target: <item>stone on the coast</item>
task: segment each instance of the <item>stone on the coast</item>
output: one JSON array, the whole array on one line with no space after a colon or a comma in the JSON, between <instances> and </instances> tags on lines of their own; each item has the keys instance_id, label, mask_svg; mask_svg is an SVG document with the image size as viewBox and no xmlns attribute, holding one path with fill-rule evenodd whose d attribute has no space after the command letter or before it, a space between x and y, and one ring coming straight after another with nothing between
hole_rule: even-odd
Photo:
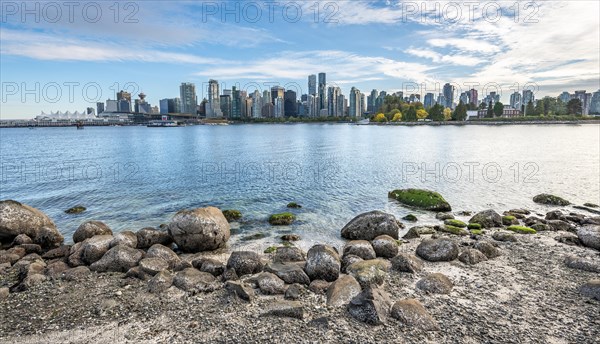
<instances>
[{"instance_id":1,"label":"stone on the coast","mask_svg":"<svg viewBox=\"0 0 600 344\"><path fill-rule=\"evenodd\" d=\"M152 293L156 294L164 292L172 286L173 282L173 276L170 272L166 271L160 271L151 278L148 282L148 290Z\"/></svg>"},{"instance_id":2,"label":"stone on the coast","mask_svg":"<svg viewBox=\"0 0 600 344\"><path fill-rule=\"evenodd\" d=\"M69 245L62 245L58 247L47 251L42 255L42 258L47 259L54 259L66 257L69 255L71 246Z\"/></svg>"},{"instance_id":3,"label":"stone on the coast","mask_svg":"<svg viewBox=\"0 0 600 344\"><path fill-rule=\"evenodd\" d=\"M8 298L10 291L9 293L9 288L5 287L1 287L3 288L0 288L0 301L5 299Z\"/></svg>"},{"instance_id":4,"label":"stone on the coast","mask_svg":"<svg viewBox=\"0 0 600 344\"><path fill-rule=\"evenodd\" d=\"M256 277L256 281L261 292L268 295L284 294L286 288L285 286L285 282L276 275L272 273L268 272L262 272Z\"/></svg>"},{"instance_id":5,"label":"stone on the coast","mask_svg":"<svg viewBox=\"0 0 600 344\"><path fill-rule=\"evenodd\" d=\"M88 209L87 208L81 205L76 205L64 211L67 214L78 214L83 212Z\"/></svg>"},{"instance_id":6,"label":"stone on the coast","mask_svg":"<svg viewBox=\"0 0 600 344\"><path fill-rule=\"evenodd\" d=\"M330 282L323 280L313 280L310 284L308 288L311 291L316 294L320 294L324 295L328 289L332 282Z\"/></svg>"},{"instance_id":7,"label":"stone on the coast","mask_svg":"<svg viewBox=\"0 0 600 344\"><path fill-rule=\"evenodd\" d=\"M290 225L294 222L296 218L295 215L289 212L283 212L285 213L280 213L271 215L268 220L270 224L275 226Z\"/></svg>"},{"instance_id":8,"label":"stone on the coast","mask_svg":"<svg viewBox=\"0 0 600 344\"><path fill-rule=\"evenodd\" d=\"M488 241L477 241L473 246L473 248L479 251L485 255L488 259L492 259L497 257L501 255L501 253L499 249L490 242Z\"/></svg>"},{"instance_id":9,"label":"stone on the coast","mask_svg":"<svg viewBox=\"0 0 600 344\"><path fill-rule=\"evenodd\" d=\"M173 238L167 232L149 227L147 227L140 230L136 233L137 243L137 249L146 249L156 244L160 244L165 246L169 246L173 242Z\"/></svg>"},{"instance_id":10,"label":"stone on the coast","mask_svg":"<svg viewBox=\"0 0 600 344\"><path fill-rule=\"evenodd\" d=\"M481 226L485 228L502 227L503 223L502 218L497 212L491 209L479 212L472 217L469 221L469 223L477 223L481 225Z\"/></svg>"},{"instance_id":11,"label":"stone on the coast","mask_svg":"<svg viewBox=\"0 0 600 344\"><path fill-rule=\"evenodd\" d=\"M288 284L293 284L295 283L305 285L310 285L310 278L306 274L302 268L298 265L294 263L280 263L272 262L265 265L264 271L266 271L274 274Z\"/></svg>"},{"instance_id":12,"label":"stone on the coast","mask_svg":"<svg viewBox=\"0 0 600 344\"><path fill-rule=\"evenodd\" d=\"M413 273L413 274L421 271L423 267L423 262L416 257L410 254L404 253L399 253L398 255L391 259L392 269L400 272Z\"/></svg>"},{"instance_id":13,"label":"stone on the coast","mask_svg":"<svg viewBox=\"0 0 600 344\"><path fill-rule=\"evenodd\" d=\"M487 261L488 259L485 254L480 251L481 250L473 249L466 249L459 255L458 259L462 262L468 265L474 265L484 261Z\"/></svg>"},{"instance_id":14,"label":"stone on the coast","mask_svg":"<svg viewBox=\"0 0 600 344\"><path fill-rule=\"evenodd\" d=\"M327 306L337 307L346 305L355 297L361 292L361 287L354 277L347 275L341 275L337 280L330 285L328 289L326 294L327 298Z\"/></svg>"},{"instance_id":15,"label":"stone on the coast","mask_svg":"<svg viewBox=\"0 0 600 344\"><path fill-rule=\"evenodd\" d=\"M592 279L587 282L580 287L579 291L583 296L593 298L600 301L600 279Z\"/></svg>"},{"instance_id":16,"label":"stone on the coast","mask_svg":"<svg viewBox=\"0 0 600 344\"><path fill-rule=\"evenodd\" d=\"M339 256L337 252L333 247L325 245L314 245L308 252L304 270L311 280L316 280L321 279L330 282L336 280L339 276L341 265Z\"/></svg>"},{"instance_id":17,"label":"stone on the coast","mask_svg":"<svg viewBox=\"0 0 600 344\"><path fill-rule=\"evenodd\" d=\"M380 235L371 241L374 250L377 257L390 258L395 257L398 253L398 243L395 239L388 235Z\"/></svg>"},{"instance_id":18,"label":"stone on the coast","mask_svg":"<svg viewBox=\"0 0 600 344\"><path fill-rule=\"evenodd\" d=\"M29 244L33 244L33 241L28 235L24 234L20 234L16 236L13 241L13 245L20 245Z\"/></svg>"},{"instance_id":19,"label":"stone on the coast","mask_svg":"<svg viewBox=\"0 0 600 344\"><path fill-rule=\"evenodd\" d=\"M51 278L57 278L59 277L66 271L71 268L63 261L59 260L48 264L46 267L44 272L46 276L50 277Z\"/></svg>"},{"instance_id":20,"label":"stone on the coast","mask_svg":"<svg viewBox=\"0 0 600 344\"><path fill-rule=\"evenodd\" d=\"M425 331L439 331L440 327L419 301L415 299L404 299L396 302L391 309L391 316L401 322L404 326L416 328Z\"/></svg>"},{"instance_id":21,"label":"stone on the coast","mask_svg":"<svg viewBox=\"0 0 600 344\"><path fill-rule=\"evenodd\" d=\"M231 294L235 295L241 299L250 302L255 298L255 293L253 289L245 285L241 282L235 281L230 280L225 283L225 289Z\"/></svg>"},{"instance_id":22,"label":"stone on the coast","mask_svg":"<svg viewBox=\"0 0 600 344\"><path fill-rule=\"evenodd\" d=\"M176 273L173 279L173 285L184 291L195 293L198 292L208 292L213 291L217 288L216 284L216 280L214 276L206 272L201 272L194 268L187 268L187 269L180 271Z\"/></svg>"},{"instance_id":23,"label":"stone on the coast","mask_svg":"<svg viewBox=\"0 0 600 344\"><path fill-rule=\"evenodd\" d=\"M436 219L444 221L445 220L452 219L456 218L451 213L443 212L438 212L436 215Z\"/></svg>"},{"instance_id":24,"label":"stone on the coast","mask_svg":"<svg viewBox=\"0 0 600 344\"><path fill-rule=\"evenodd\" d=\"M227 220L219 209L214 207L207 207L190 210L183 210L178 212L173 218L168 228L169 233L179 248L185 252L196 252L214 250L224 247L229 239L230 235L230 226Z\"/></svg>"},{"instance_id":25,"label":"stone on the coast","mask_svg":"<svg viewBox=\"0 0 600 344\"><path fill-rule=\"evenodd\" d=\"M111 248L116 246L119 245L127 246L133 248L137 248L137 235L131 231L122 231L124 232L120 232L113 235L113 239L110 244Z\"/></svg>"},{"instance_id":26,"label":"stone on the coast","mask_svg":"<svg viewBox=\"0 0 600 344\"><path fill-rule=\"evenodd\" d=\"M547 225L551 230L556 231L564 231L573 232L575 231L575 227L571 224L565 221L561 220L548 220Z\"/></svg>"},{"instance_id":27,"label":"stone on the coast","mask_svg":"<svg viewBox=\"0 0 600 344\"><path fill-rule=\"evenodd\" d=\"M112 248L102 256L102 258L91 265L89 269L99 272L105 272L109 271L116 272L126 272L131 268L137 265L144 255L141 251L125 246L118 245Z\"/></svg>"},{"instance_id":28,"label":"stone on the coast","mask_svg":"<svg viewBox=\"0 0 600 344\"><path fill-rule=\"evenodd\" d=\"M358 256L365 260L374 259L376 258L376 254L370 242L366 240L353 240L346 243L343 250L343 256L349 255L353 255Z\"/></svg>"},{"instance_id":29,"label":"stone on the coast","mask_svg":"<svg viewBox=\"0 0 600 344\"><path fill-rule=\"evenodd\" d=\"M223 263L215 259L207 258L199 258L192 261L192 266L201 271L209 273L216 277L222 275L224 272L226 267Z\"/></svg>"},{"instance_id":30,"label":"stone on the coast","mask_svg":"<svg viewBox=\"0 0 600 344\"><path fill-rule=\"evenodd\" d=\"M112 230L104 223L100 221L86 221L79 226L73 235L73 242L78 243L95 236L108 235L112 236Z\"/></svg>"},{"instance_id":31,"label":"stone on the coast","mask_svg":"<svg viewBox=\"0 0 600 344\"><path fill-rule=\"evenodd\" d=\"M582 244L580 240L577 235L570 233L563 233L553 238L557 241L557 242L568 245L573 246L581 246Z\"/></svg>"},{"instance_id":32,"label":"stone on the coast","mask_svg":"<svg viewBox=\"0 0 600 344\"><path fill-rule=\"evenodd\" d=\"M346 239L353 240L372 240L378 236L383 235L388 235L395 239L398 239L399 230L403 227L400 222L396 219L394 215L378 211L372 211L358 215L344 226L341 231L341 236Z\"/></svg>"},{"instance_id":33,"label":"stone on the coast","mask_svg":"<svg viewBox=\"0 0 600 344\"><path fill-rule=\"evenodd\" d=\"M227 263L227 269L234 269L237 276L241 276L249 274L253 274L258 273L262 271L264 267L259 255L255 252L251 251L233 251L230 256Z\"/></svg>"},{"instance_id":34,"label":"stone on the coast","mask_svg":"<svg viewBox=\"0 0 600 344\"><path fill-rule=\"evenodd\" d=\"M501 231L497 231L492 234L492 238L497 241L506 242L517 242L517 239L514 234L506 232Z\"/></svg>"},{"instance_id":35,"label":"stone on the coast","mask_svg":"<svg viewBox=\"0 0 600 344\"><path fill-rule=\"evenodd\" d=\"M564 261L566 266L570 268L575 269L596 273L600 273L600 263L595 261L579 257L573 256L567 256Z\"/></svg>"},{"instance_id":36,"label":"stone on the coast","mask_svg":"<svg viewBox=\"0 0 600 344\"><path fill-rule=\"evenodd\" d=\"M566 206L570 204L570 202L560 197L554 195L548 194L542 193L544 194L535 195L537 196L533 197L533 201L536 203L548 205L562 206Z\"/></svg>"},{"instance_id":37,"label":"stone on the coast","mask_svg":"<svg viewBox=\"0 0 600 344\"><path fill-rule=\"evenodd\" d=\"M379 288L367 288L351 300L348 306L348 311L351 316L360 321L372 325L378 325L385 324L389 316L392 305L392 301L386 292Z\"/></svg>"},{"instance_id":38,"label":"stone on the coast","mask_svg":"<svg viewBox=\"0 0 600 344\"><path fill-rule=\"evenodd\" d=\"M452 210L450 205L439 193L428 190L420 189L402 189L400 190L395 190L388 193L388 197L392 198L405 205L417 208L431 211L442 212L450 211Z\"/></svg>"},{"instance_id":39,"label":"stone on the coast","mask_svg":"<svg viewBox=\"0 0 600 344\"><path fill-rule=\"evenodd\" d=\"M346 273L347 267L354 263L359 261L363 261L364 260L360 257L353 255L346 255L342 258L341 263L341 271L342 273Z\"/></svg>"},{"instance_id":40,"label":"stone on the coast","mask_svg":"<svg viewBox=\"0 0 600 344\"><path fill-rule=\"evenodd\" d=\"M421 242L418 246L416 250L417 255L423 259L429 261L433 262L444 261L450 261L455 260L458 256L459 252L459 248L457 244L453 240L445 238L441 238L437 239L426 239Z\"/></svg>"},{"instance_id":41,"label":"stone on the coast","mask_svg":"<svg viewBox=\"0 0 600 344\"><path fill-rule=\"evenodd\" d=\"M375 286L382 285L387 275L387 273L391 267L391 263L385 259L377 258L379 259L365 260L354 263L347 267L347 273L356 279L363 289Z\"/></svg>"},{"instance_id":42,"label":"stone on the coast","mask_svg":"<svg viewBox=\"0 0 600 344\"><path fill-rule=\"evenodd\" d=\"M174 269L181 262L181 258L172 250L168 247L161 244L153 244L148 250L146 254L146 258L160 258L166 261L169 265L169 269ZM190 266L185 266L188 267Z\"/></svg>"},{"instance_id":43,"label":"stone on the coast","mask_svg":"<svg viewBox=\"0 0 600 344\"><path fill-rule=\"evenodd\" d=\"M221 211L228 222L235 222L242 218L242 213L238 210L233 209L229 209Z\"/></svg>"},{"instance_id":44,"label":"stone on the coast","mask_svg":"<svg viewBox=\"0 0 600 344\"><path fill-rule=\"evenodd\" d=\"M64 238L50 218L38 209L29 206L12 200L0 201L0 242L10 242L20 234L24 234L31 238L34 243L46 248L56 247L63 243Z\"/></svg>"},{"instance_id":45,"label":"stone on the coast","mask_svg":"<svg viewBox=\"0 0 600 344\"><path fill-rule=\"evenodd\" d=\"M160 258L143 258L139 263L139 268L146 273L151 276L153 276L160 272L169 269L169 264L164 259Z\"/></svg>"},{"instance_id":46,"label":"stone on the coast","mask_svg":"<svg viewBox=\"0 0 600 344\"><path fill-rule=\"evenodd\" d=\"M583 245L600 251L600 225L586 225L581 227L577 230L577 235L579 239Z\"/></svg>"},{"instance_id":47,"label":"stone on the coast","mask_svg":"<svg viewBox=\"0 0 600 344\"><path fill-rule=\"evenodd\" d=\"M76 281L80 280L91 273L90 269L88 267L84 266L78 266L80 267L75 267L64 271L62 276L64 280L69 281Z\"/></svg>"},{"instance_id":48,"label":"stone on the coast","mask_svg":"<svg viewBox=\"0 0 600 344\"><path fill-rule=\"evenodd\" d=\"M125 278L133 278L145 281L151 278L152 276L140 268L140 266L136 266L131 268L125 273Z\"/></svg>"},{"instance_id":49,"label":"stone on the coast","mask_svg":"<svg viewBox=\"0 0 600 344\"><path fill-rule=\"evenodd\" d=\"M417 282L416 287L424 291L429 293L444 294L449 294L453 288L453 284L450 279L446 276L440 273L433 273L426 276Z\"/></svg>"},{"instance_id":50,"label":"stone on the coast","mask_svg":"<svg viewBox=\"0 0 600 344\"><path fill-rule=\"evenodd\" d=\"M301 262L306 260L306 253L297 247L288 247L282 246L284 247L278 247L276 251L275 255L273 259L274 261L285 262Z\"/></svg>"},{"instance_id":51,"label":"stone on the coast","mask_svg":"<svg viewBox=\"0 0 600 344\"><path fill-rule=\"evenodd\" d=\"M305 290L305 289L302 285L298 284L292 284L287 288L285 292L284 297L286 300L298 300L302 294Z\"/></svg>"},{"instance_id":52,"label":"stone on the coast","mask_svg":"<svg viewBox=\"0 0 600 344\"><path fill-rule=\"evenodd\" d=\"M284 301L275 300L266 306L266 312L262 314L265 316L288 317L291 318L300 319L300 320L304 318L304 309L302 303L298 301L294 301L282 300Z\"/></svg>"},{"instance_id":53,"label":"stone on the coast","mask_svg":"<svg viewBox=\"0 0 600 344\"><path fill-rule=\"evenodd\" d=\"M88 265L93 263L101 259L104 254L109 250L110 244L113 239L112 235L97 235L90 238L86 239L82 242L82 260Z\"/></svg>"}]
</instances>

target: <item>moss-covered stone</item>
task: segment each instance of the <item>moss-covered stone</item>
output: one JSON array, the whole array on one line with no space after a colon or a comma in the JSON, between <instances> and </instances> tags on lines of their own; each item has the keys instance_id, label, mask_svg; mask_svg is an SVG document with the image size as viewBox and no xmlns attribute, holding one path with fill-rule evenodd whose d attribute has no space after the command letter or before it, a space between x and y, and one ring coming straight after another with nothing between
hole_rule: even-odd
<instances>
[{"instance_id":1,"label":"moss-covered stone","mask_svg":"<svg viewBox=\"0 0 600 344\"><path fill-rule=\"evenodd\" d=\"M287 208L301 208L303 207L299 204L295 202L291 202L287 204Z\"/></svg>"},{"instance_id":2,"label":"moss-covered stone","mask_svg":"<svg viewBox=\"0 0 600 344\"><path fill-rule=\"evenodd\" d=\"M262 239L266 237L266 234L262 233L256 233L254 234L245 236L240 239L243 241L248 241Z\"/></svg>"},{"instance_id":3,"label":"moss-covered stone","mask_svg":"<svg viewBox=\"0 0 600 344\"><path fill-rule=\"evenodd\" d=\"M454 226L454 227L463 228L467 227L467 224L457 219L448 219L444 221L444 223L445 225Z\"/></svg>"},{"instance_id":4,"label":"moss-covered stone","mask_svg":"<svg viewBox=\"0 0 600 344\"><path fill-rule=\"evenodd\" d=\"M536 203L550 205L561 206L565 206L570 204L570 202L560 197L554 195L548 194L539 194L532 199Z\"/></svg>"},{"instance_id":5,"label":"moss-covered stone","mask_svg":"<svg viewBox=\"0 0 600 344\"><path fill-rule=\"evenodd\" d=\"M65 213L70 214L78 214L84 212L86 209L87 208L81 205L76 205L78 206L75 206L66 210L65 209Z\"/></svg>"},{"instance_id":6,"label":"moss-covered stone","mask_svg":"<svg viewBox=\"0 0 600 344\"><path fill-rule=\"evenodd\" d=\"M275 214L271 215L269 219L269 223L272 225L290 225L295 219L295 215L292 215L294 214L288 212L284 212L284 213Z\"/></svg>"},{"instance_id":7,"label":"moss-covered stone","mask_svg":"<svg viewBox=\"0 0 600 344\"><path fill-rule=\"evenodd\" d=\"M474 235L482 235L486 232L480 229L473 229L469 231L471 232L470 233Z\"/></svg>"},{"instance_id":8,"label":"moss-covered stone","mask_svg":"<svg viewBox=\"0 0 600 344\"><path fill-rule=\"evenodd\" d=\"M482 228L482 226L478 223L469 223L467 226L468 229L473 230L478 230Z\"/></svg>"},{"instance_id":9,"label":"moss-covered stone","mask_svg":"<svg viewBox=\"0 0 600 344\"><path fill-rule=\"evenodd\" d=\"M275 246L271 246L267 248L264 251L265 254L269 254L273 253L277 251L277 247Z\"/></svg>"},{"instance_id":10,"label":"moss-covered stone","mask_svg":"<svg viewBox=\"0 0 600 344\"><path fill-rule=\"evenodd\" d=\"M445 226L440 226L439 229L440 230L443 232L444 232L456 235L464 236L469 234L469 232L462 228L450 225L443 225Z\"/></svg>"},{"instance_id":11,"label":"moss-covered stone","mask_svg":"<svg viewBox=\"0 0 600 344\"><path fill-rule=\"evenodd\" d=\"M438 193L432 191L421 189L403 189L399 190L395 190L388 193L388 197L392 198L403 204L417 208L426 210L443 212L452 210L450 204Z\"/></svg>"},{"instance_id":12,"label":"moss-covered stone","mask_svg":"<svg viewBox=\"0 0 600 344\"><path fill-rule=\"evenodd\" d=\"M507 230L514 231L512 232L523 234L535 234L537 233L535 229L529 227L514 225L507 227Z\"/></svg>"},{"instance_id":13,"label":"moss-covered stone","mask_svg":"<svg viewBox=\"0 0 600 344\"><path fill-rule=\"evenodd\" d=\"M409 214L405 216L401 219L408 221L413 222L419 221L418 220L416 216L412 214Z\"/></svg>"},{"instance_id":14,"label":"moss-covered stone","mask_svg":"<svg viewBox=\"0 0 600 344\"><path fill-rule=\"evenodd\" d=\"M223 210L222 212L228 222L235 222L242 218L242 215L240 211L238 210L233 209L229 209L227 210Z\"/></svg>"},{"instance_id":15,"label":"moss-covered stone","mask_svg":"<svg viewBox=\"0 0 600 344\"><path fill-rule=\"evenodd\" d=\"M599 206L597 204L591 203L584 203L583 205L586 207L594 208L598 208Z\"/></svg>"},{"instance_id":16,"label":"moss-covered stone","mask_svg":"<svg viewBox=\"0 0 600 344\"><path fill-rule=\"evenodd\" d=\"M502 217L503 226L504 225L508 226L513 225L518 225L518 221L515 216L507 215L506 215Z\"/></svg>"}]
</instances>

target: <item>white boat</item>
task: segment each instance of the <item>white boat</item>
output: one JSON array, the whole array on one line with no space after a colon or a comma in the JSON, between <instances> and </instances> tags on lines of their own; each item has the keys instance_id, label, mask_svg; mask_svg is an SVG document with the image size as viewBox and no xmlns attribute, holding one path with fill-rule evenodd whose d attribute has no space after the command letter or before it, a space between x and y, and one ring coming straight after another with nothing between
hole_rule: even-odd
<instances>
[{"instance_id":1,"label":"white boat","mask_svg":"<svg viewBox=\"0 0 600 344\"><path fill-rule=\"evenodd\" d=\"M176 122L172 121L154 120L155 121L150 121L147 127L176 127L178 126Z\"/></svg>"}]
</instances>

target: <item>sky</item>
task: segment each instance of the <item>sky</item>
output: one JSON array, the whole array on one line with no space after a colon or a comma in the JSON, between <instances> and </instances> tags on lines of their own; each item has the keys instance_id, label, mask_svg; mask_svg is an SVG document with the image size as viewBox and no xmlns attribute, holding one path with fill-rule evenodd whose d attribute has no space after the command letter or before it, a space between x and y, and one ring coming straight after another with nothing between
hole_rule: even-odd
<instances>
[{"instance_id":1,"label":"sky","mask_svg":"<svg viewBox=\"0 0 600 344\"><path fill-rule=\"evenodd\" d=\"M437 94L446 82L454 84L458 92L477 88L481 97L492 91L498 91L506 104L511 93L531 88L538 98L548 95L557 96L564 91L586 90L591 93L600 89L600 1L400 1L244 1L168 1L101 1L47 2L2 0L0 11L0 75L2 86L0 119L24 119L52 111L83 111L97 102L115 98L121 88L137 94L143 91L152 105L158 105L160 99L178 97L181 82L196 83L199 99L205 98L208 79L218 79L222 89L236 85L249 93L279 85L307 94L307 75L326 72L329 86L339 86L347 96L352 86L368 94L372 89L424 94L430 92Z\"/></svg>"}]
</instances>

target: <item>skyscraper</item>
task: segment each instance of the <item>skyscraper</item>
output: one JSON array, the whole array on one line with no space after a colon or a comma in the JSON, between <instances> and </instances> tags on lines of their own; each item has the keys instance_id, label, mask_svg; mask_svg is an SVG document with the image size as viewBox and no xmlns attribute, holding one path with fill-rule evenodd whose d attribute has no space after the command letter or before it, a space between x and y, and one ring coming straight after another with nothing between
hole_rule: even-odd
<instances>
[{"instance_id":1,"label":"skyscraper","mask_svg":"<svg viewBox=\"0 0 600 344\"><path fill-rule=\"evenodd\" d=\"M227 118L231 118L232 108L232 100L230 95L220 95L220 107L222 114L223 117Z\"/></svg>"},{"instance_id":2,"label":"skyscraper","mask_svg":"<svg viewBox=\"0 0 600 344\"><path fill-rule=\"evenodd\" d=\"M454 94L455 88L451 84L447 83L443 86L443 93L445 101L445 102L444 106L450 108L454 108Z\"/></svg>"},{"instance_id":3,"label":"skyscraper","mask_svg":"<svg viewBox=\"0 0 600 344\"><path fill-rule=\"evenodd\" d=\"M350 92L349 99L349 114L347 114L351 117L358 118L362 116L361 107L361 95L360 91L356 88L352 87Z\"/></svg>"},{"instance_id":4,"label":"skyscraper","mask_svg":"<svg viewBox=\"0 0 600 344\"><path fill-rule=\"evenodd\" d=\"M273 116L279 118L284 116L284 104L285 90L283 87L277 86L273 86L271 89L271 101L274 107L273 112L274 110Z\"/></svg>"},{"instance_id":5,"label":"skyscraper","mask_svg":"<svg viewBox=\"0 0 600 344\"><path fill-rule=\"evenodd\" d=\"M319 106L320 110L325 109L327 108L326 95L326 73L319 73L318 76L318 88Z\"/></svg>"},{"instance_id":6,"label":"skyscraper","mask_svg":"<svg viewBox=\"0 0 600 344\"><path fill-rule=\"evenodd\" d=\"M316 75L313 74L308 76L308 94L311 95L316 95L317 93L317 80Z\"/></svg>"},{"instance_id":7,"label":"skyscraper","mask_svg":"<svg viewBox=\"0 0 600 344\"><path fill-rule=\"evenodd\" d=\"M260 118L262 115L263 99L259 91L255 90L251 95L252 99L252 117L255 118Z\"/></svg>"},{"instance_id":8,"label":"skyscraper","mask_svg":"<svg viewBox=\"0 0 600 344\"><path fill-rule=\"evenodd\" d=\"M230 118L236 119L240 119L242 116L242 99L240 91L234 86L232 87L231 100L231 116Z\"/></svg>"},{"instance_id":9,"label":"skyscraper","mask_svg":"<svg viewBox=\"0 0 600 344\"><path fill-rule=\"evenodd\" d=\"M518 92L514 92L510 97L510 107L514 109L521 110L522 100L521 94Z\"/></svg>"},{"instance_id":10,"label":"skyscraper","mask_svg":"<svg viewBox=\"0 0 600 344\"><path fill-rule=\"evenodd\" d=\"M281 98L283 99L285 95L285 90L283 87L279 86L273 86L271 89L271 101L275 106L275 101L277 98Z\"/></svg>"},{"instance_id":11,"label":"skyscraper","mask_svg":"<svg viewBox=\"0 0 600 344\"><path fill-rule=\"evenodd\" d=\"M376 104L378 92L376 89L373 89L368 97L367 102L367 112L371 113L372 114L379 109L376 108Z\"/></svg>"},{"instance_id":12,"label":"skyscraper","mask_svg":"<svg viewBox=\"0 0 600 344\"><path fill-rule=\"evenodd\" d=\"M561 93L562 94L558 97L564 104L568 103L571 98L571 95L566 91L565 91Z\"/></svg>"},{"instance_id":13,"label":"skyscraper","mask_svg":"<svg viewBox=\"0 0 600 344\"><path fill-rule=\"evenodd\" d=\"M182 104L182 112L188 114L196 114L197 110L197 104L198 106L195 84L191 83L182 83L180 87L180 97Z\"/></svg>"},{"instance_id":14,"label":"skyscraper","mask_svg":"<svg viewBox=\"0 0 600 344\"><path fill-rule=\"evenodd\" d=\"M590 109L589 114L596 114L594 115L600 114L600 90L599 90L595 92L594 92L591 99Z\"/></svg>"},{"instance_id":15,"label":"skyscraper","mask_svg":"<svg viewBox=\"0 0 600 344\"><path fill-rule=\"evenodd\" d=\"M298 114L296 109L297 105L297 97L296 92L291 90L287 90L286 92L285 90L284 103L284 112L286 117L292 116L296 116Z\"/></svg>"},{"instance_id":16,"label":"skyscraper","mask_svg":"<svg viewBox=\"0 0 600 344\"><path fill-rule=\"evenodd\" d=\"M104 103L102 102L97 102L96 107L97 115L99 115L104 112Z\"/></svg>"},{"instance_id":17,"label":"skyscraper","mask_svg":"<svg viewBox=\"0 0 600 344\"><path fill-rule=\"evenodd\" d=\"M339 106L338 98L341 94L341 91L339 87L334 87L332 86L328 88L327 105L327 112L328 116L339 116L338 114L340 113Z\"/></svg>"},{"instance_id":18,"label":"skyscraper","mask_svg":"<svg viewBox=\"0 0 600 344\"><path fill-rule=\"evenodd\" d=\"M478 98L478 92L476 89L472 89L468 91L469 93L469 103L471 103L477 106L479 101Z\"/></svg>"},{"instance_id":19,"label":"skyscraper","mask_svg":"<svg viewBox=\"0 0 600 344\"><path fill-rule=\"evenodd\" d=\"M432 93L427 93L424 98L424 107L427 109L431 108L434 104L434 94Z\"/></svg>"},{"instance_id":20,"label":"skyscraper","mask_svg":"<svg viewBox=\"0 0 600 344\"><path fill-rule=\"evenodd\" d=\"M529 102L535 103L535 98L532 90L523 90L522 93L522 104L526 106L527 106Z\"/></svg>"},{"instance_id":21,"label":"skyscraper","mask_svg":"<svg viewBox=\"0 0 600 344\"><path fill-rule=\"evenodd\" d=\"M208 101L206 111L206 116L209 118L223 117L223 114L221 110L220 101L219 85L218 81L211 79L208 85ZM183 106L183 97L182 99L182 108Z\"/></svg>"}]
</instances>

